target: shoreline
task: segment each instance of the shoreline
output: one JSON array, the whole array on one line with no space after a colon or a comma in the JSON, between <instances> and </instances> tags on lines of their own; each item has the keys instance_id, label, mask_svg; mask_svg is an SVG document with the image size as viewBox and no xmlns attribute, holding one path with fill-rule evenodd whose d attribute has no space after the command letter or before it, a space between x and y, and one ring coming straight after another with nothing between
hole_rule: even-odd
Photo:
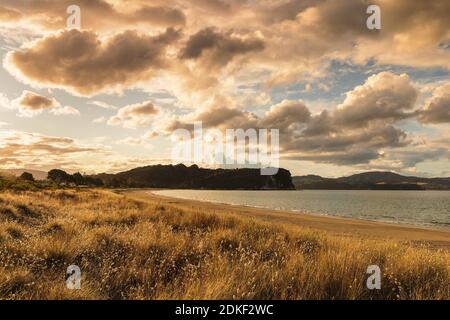
<instances>
[{"instance_id":1,"label":"shoreline","mask_svg":"<svg viewBox=\"0 0 450 320\"><path fill-rule=\"evenodd\" d=\"M351 218L304 213L295 211L278 210L267 208L260 208L247 206L187 199L160 195L153 193L161 189L146 189L138 190L134 190L118 190L118 193L125 195L133 199L157 204L163 202L168 205L184 208L194 209L219 214L223 214L230 213L263 221L291 225L310 229L323 231L347 237L392 240L402 242L407 242L414 245L419 245L424 244L439 249L450 250L450 231L419 226L384 222Z\"/></svg>"},{"instance_id":2,"label":"shoreline","mask_svg":"<svg viewBox=\"0 0 450 320\"><path fill-rule=\"evenodd\" d=\"M294 214L298 214L323 217L333 217L353 220L360 221L375 222L393 225L408 227L412 227L434 231L445 231L450 232L450 227L441 227L434 225L417 224L411 223L393 221L385 220L373 220L364 218L352 217L348 217L340 215L335 215L318 213L308 212L301 211L300 209L289 209L273 208L261 206L256 206L240 204L223 202L210 200L203 200L193 199L186 197L180 197L170 196L154 193L158 191L173 190L171 189L157 189L149 191L149 193L154 196L191 201L195 201L203 203L208 203L221 205L226 206L250 208L265 210L288 213ZM375 191L384 191L382 190L372 190ZM397 191L403 191L401 190L394 190Z\"/></svg>"}]
</instances>

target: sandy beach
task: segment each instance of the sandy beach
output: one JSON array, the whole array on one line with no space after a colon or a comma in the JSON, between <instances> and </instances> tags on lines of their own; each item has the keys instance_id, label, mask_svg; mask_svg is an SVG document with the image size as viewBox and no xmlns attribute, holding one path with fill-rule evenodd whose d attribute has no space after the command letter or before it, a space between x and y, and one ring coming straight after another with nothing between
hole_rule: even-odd
<instances>
[{"instance_id":1,"label":"sandy beach","mask_svg":"<svg viewBox=\"0 0 450 320\"><path fill-rule=\"evenodd\" d=\"M131 198L138 200L157 204L160 203L182 208L187 208L207 212L212 212L220 214L235 214L253 218L262 221L279 223L304 227L309 229L326 231L338 235L348 237L357 237L367 239L383 239L409 243L415 245L427 244L434 248L450 250L450 231L405 225L370 221L338 217L306 214L296 212L282 211L231 205L191 200L169 197L158 195L152 192L157 190L123 190L119 192Z\"/></svg>"}]
</instances>

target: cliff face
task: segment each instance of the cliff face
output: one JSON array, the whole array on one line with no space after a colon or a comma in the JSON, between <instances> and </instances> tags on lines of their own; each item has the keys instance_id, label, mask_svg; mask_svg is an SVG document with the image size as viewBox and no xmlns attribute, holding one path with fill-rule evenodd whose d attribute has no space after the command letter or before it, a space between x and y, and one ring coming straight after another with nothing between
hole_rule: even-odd
<instances>
[{"instance_id":1,"label":"cliff face","mask_svg":"<svg viewBox=\"0 0 450 320\"><path fill-rule=\"evenodd\" d=\"M270 176L262 176L259 169L208 169L200 168L195 165L188 167L184 165L156 165L138 168L116 174L101 174L92 177L101 179L105 186L116 187L168 188L199 189L224 189L260 190L264 189L271 190L290 190L294 189L290 172L284 169L280 169L276 175Z\"/></svg>"}]
</instances>

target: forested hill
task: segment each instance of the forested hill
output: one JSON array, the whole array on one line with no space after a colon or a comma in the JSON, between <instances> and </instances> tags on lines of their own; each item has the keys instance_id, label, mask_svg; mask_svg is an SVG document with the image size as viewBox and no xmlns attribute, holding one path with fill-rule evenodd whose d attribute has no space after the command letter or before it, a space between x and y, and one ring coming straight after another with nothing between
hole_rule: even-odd
<instances>
[{"instance_id":1,"label":"forested hill","mask_svg":"<svg viewBox=\"0 0 450 320\"><path fill-rule=\"evenodd\" d=\"M92 178L101 180L105 186L114 187L160 188L176 188L209 189L248 190L294 189L290 172L284 169L280 169L276 175L270 176L261 175L260 169L213 169L199 168L197 165L187 166L180 164L178 165L156 165L137 168L128 171L115 174L101 174L90 176Z\"/></svg>"}]
</instances>

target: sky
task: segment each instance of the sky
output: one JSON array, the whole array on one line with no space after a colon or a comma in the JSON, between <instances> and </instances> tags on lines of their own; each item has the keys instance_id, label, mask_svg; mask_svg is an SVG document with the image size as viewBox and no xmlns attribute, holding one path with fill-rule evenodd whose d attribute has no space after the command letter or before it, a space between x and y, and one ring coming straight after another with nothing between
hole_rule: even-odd
<instances>
[{"instance_id":1,"label":"sky","mask_svg":"<svg viewBox=\"0 0 450 320\"><path fill-rule=\"evenodd\" d=\"M295 175L312 174L333 177L367 171L380 170L420 176L450 176L450 2L446 0L421 1L399 0L189 0L0 0L0 169L24 168L42 170L57 168L85 173L117 172L143 165L171 162L175 130L182 128L191 130L194 123L201 122L204 129L279 129L280 165ZM381 29L368 29L368 5L378 5L381 13ZM80 29L67 24L72 15L66 8L76 4L80 9Z\"/></svg>"}]
</instances>

